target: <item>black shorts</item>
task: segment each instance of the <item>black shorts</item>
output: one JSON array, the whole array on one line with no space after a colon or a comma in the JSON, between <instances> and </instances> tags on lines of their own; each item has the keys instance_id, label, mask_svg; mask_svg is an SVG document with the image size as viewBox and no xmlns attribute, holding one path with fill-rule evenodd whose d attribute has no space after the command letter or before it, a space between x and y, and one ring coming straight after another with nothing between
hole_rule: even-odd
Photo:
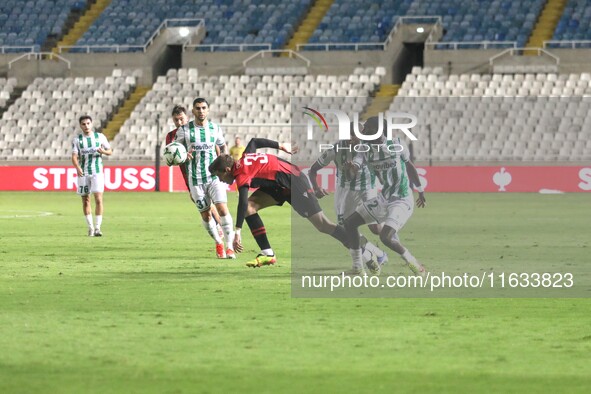
<instances>
[{"instance_id":1,"label":"black shorts","mask_svg":"<svg viewBox=\"0 0 591 394\"><path fill-rule=\"evenodd\" d=\"M262 187L257 189L268 194L276 201L279 206L283 205L287 201L301 217L307 218L317 213L322 211L318 201L308 180L303 173L299 176L291 175L291 189L279 187Z\"/></svg>"}]
</instances>

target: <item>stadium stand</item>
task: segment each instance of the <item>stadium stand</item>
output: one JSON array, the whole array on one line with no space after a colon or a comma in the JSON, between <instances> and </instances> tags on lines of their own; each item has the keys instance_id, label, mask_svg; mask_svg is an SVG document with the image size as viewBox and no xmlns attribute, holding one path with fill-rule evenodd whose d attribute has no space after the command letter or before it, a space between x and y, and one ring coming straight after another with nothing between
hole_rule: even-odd
<instances>
[{"instance_id":1,"label":"stadium stand","mask_svg":"<svg viewBox=\"0 0 591 394\"><path fill-rule=\"evenodd\" d=\"M270 43L274 49L281 48L293 33L295 27L302 19L312 0L297 0L293 2L286 2L278 0L250 1L228 1L206 0L197 5L193 0L182 0L171 2L164 0L133 1L129 0L114 0L75 45L144 45L164 20L174 18L204 18L207 34L202 44L257 44Z\"/></svg>"},{"instance_id":2,"label":"stadium stand","mask_svg":"<svg viewBox=\"0 0 591 394\"><path fill-rule=\"evenodd\" d=\"M69 159L71 155L71 140L78 131L78 117L82 114L92 115L95 127L99 132L136 84L136 79L132 76L121 75L121 70L114 70L113 74L120 77L111 76L104 78L83 77L69 78L36 78L13 104L4 112L0 121L0 146L2 150L0 157L5 160L62 160Z\"/></svg>"},{"instance_id":3,"label":"stadium stand","mask_svg":"<svg viewBox=\"0 0 591 394\"><path fill-rule=\"evenodd\" d=\"M566 5L559 22L554 32L552 40L591 40L591 2L584 0L569 0ZM591 47L591 43L587 43L587 47Z\"/></svg>"},{"instance_id":4,"label":"stadium stand","mask_svg":"<svg viewBox=\"0 0 591 394\"><path fill-rule=\"evenodd\" d=\"M37 53L50 34L57 36L61 35L68 16L71 11L84 9L86 2L81 0L42 0L30 1L5 0L0 3L0 47L14 47L4 49L4 52L12 52L29 51L31 46Z\"/></svg>"},{"instance_id":5,"label":"stadium stand","mask_svg":"<svg viewBox=\"0 0 591 394\"><path fill-rule=\"evenodd\" d=\"M151 90L138 105L113 140L116 150L122 152L120 159L142 160L154 158L154 143L157 139L156 114L160 114L161 140L167 131L173 129L170 117L170 112L174 104L183 104L190 110L193 98L200 96L209 100L211 108L210 118L215 122L223 124L236 124L241 126L223 128L228 139L237 134L247 142L251 137L265 135L273 139L289 139L291 114L290 97L316 96L323 97L349 96L347 100L352 110L360 112L366 107L370 93L380 84L381 77L375 68L356 68L352 75L264 75L260 76L238 75L199 76L196 69L169 70L167 76L160 76ZM247 126L250 123L262 126ZM329 99L321 104L329 104Z\"/></svg>"},{"instance_id":6,"label":"stadium stand","mask_svg":"<svg viewBox=\"0 0 591 394\"><path fill-rule=\"evenodd\" d=\"M461 2L446 0L405 0L401 1L387 0L379 4L371 0L361 0L354 3L344 0L335 0L332 6L311 38L309 43L373 43L384 42L400 16L441 16L445 32L440 42L516 41L518 46L524 46L532 31L545 2L544 0L496 0L488 1L470 0ZM437 48L445 49L451 47L440 44Z\"/></svg>"},{"instance_id":7,"label":"stadium stand","mask_svg":"<svg viewBox=\"0 0 591 394\"><path fill-rule=\"evenodd\" d=\"M517 74L511 75L483 74L444 75L441 68L416 68L408 75L390 108L393 111L403 111L415 114L420 120L416 130L419 140L413 143L417 160L452 161L567 161L588 160L591 156L591 115L591 74ZM429 127L432 133L433 151L429 157Z\"/></svg>"},{"instance_id":8,"label":"stadium stand","mask_svg":"<svg viewBox=\"0 0 591 394\"><path fill-rule=\"evenodd\" d=\"M8 101L9 101L16 85L18 81L14 78L10 78L8 79L4 78L0 78L0 111L7 106Z\"/></svg>"}]
</instances>

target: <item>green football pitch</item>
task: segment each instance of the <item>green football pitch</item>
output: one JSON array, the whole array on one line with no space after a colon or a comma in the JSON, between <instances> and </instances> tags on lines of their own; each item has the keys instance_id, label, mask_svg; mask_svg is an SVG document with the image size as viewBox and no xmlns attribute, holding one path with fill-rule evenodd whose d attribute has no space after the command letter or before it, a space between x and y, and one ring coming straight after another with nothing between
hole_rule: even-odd
<instances>
[{"instance_id":1,"label":"green football pitch","mask_svg":"<svg viewBox=\"0 0 591 394\"><path fill-rule=\"evenodd\" d=\"M107 193L102 238L87 238L79 198L73 193L0 193L0 393L110 393L365 392L467 392L588 392L591 385L591 302L584 298L503 299L499 298L292 298L290 283L291 259L290 206L265 210L262 215L279 259L277 266L250 270L243 265L256 254L256 245L246 229L243 235L246 251L235 260L216 260L213 248L186 193ZM403 233L408 246L428 267L468 258L486 261L532 256L541 262L572 261L591 263L590 198L588 194L547 195L525 194L428 194L428 208L416 212ZM236 195L230 194L231 212L235 213ZM390 264L399 264L399 259L391 255Z\"/></svg>"}]
</instances>

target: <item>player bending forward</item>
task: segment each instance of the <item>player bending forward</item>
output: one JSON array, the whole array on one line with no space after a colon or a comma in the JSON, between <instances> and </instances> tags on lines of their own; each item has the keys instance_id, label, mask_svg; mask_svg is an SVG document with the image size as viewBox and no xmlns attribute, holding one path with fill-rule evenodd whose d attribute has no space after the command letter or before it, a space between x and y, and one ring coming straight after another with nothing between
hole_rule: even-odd
<instances>
[{"instance_id":1,"label":"player bending forward","mask_svg":"<svg viewBox=\"0 0 591 394\"><path fill-rule=\"evenodd\" d=\"M425 269L410 252L399 240L398 233L412 215L414 208L414 200L411 186L415 185L420 193L416 203L420 208L425 206L426 201L417 171L410 159L408 148L405 143L398 138L393 141L385 140L383 135L372 141L366 143L371 147L368 152L358 153L348 168L352 175L365 165L377 176L383 186L382 191L377 197L363 203L344 223L349 238L350 250L353 262L352 273L357 274L364 274L358 229L362 224L374 222L383 223L383 227L380 233L380 240L391 249L400 255L415 274L422 275L426 273ZM379 129L379 117L373 117L367 120L363 131L364 135L374 135ZM385 121L381 130L387 130Z\"/></svg>"},{"instance_id":2,"label":"player bending forward","mask_svg":"<svg viewBox=\"0 0 591 394\"><path fill-rule=\"evenodd\" d=\"M359 139L354 136L351 140L342 140L335 143L333 149L325 150L311 167L308 175L316 196L319 200L329 193L319 186L316 179L316 175L318 171L333 161L336 167L334 206L337 217L338 224L343 225L344 219L351 215L365 201L371 200L377 196L377 188L375 182L375 176L363 162L356 175L356 177L348 178L346 164L352 162L356 153L351 147L360 143ZM361 241L362 251L368 268L372 274L379 274L382 266L387 262L388 258L386 253L369 242L362 234ZM374 222L368 224L370 231L377 235L381 232L382 225ZM372 252L376 259L370 257ZM360 124L358 130L363 130ZM353 123L349 126L353 128Z\"/></svg>"},{"instance_id":3,"label":"player bending forward","mask_svg":"<svg viewBox=\"0 0 591 394\"><path fill-rule=\"evenodd\" d=\"M341 242L347 247L347 237L342 226L338 226L330 221L324 214L312 190L307 178L298 167L272 154L256 153L257 148L271 148L292 153L275 141L259 138L253 138L249 142L241 159L236 162L230 155L221 155L210 166L210 172L219 177L223 182L231 184L236 180L236 186L239 193L239 200L236 221L236 234L234 244L236 251L241 252L243 248L241 242L241 227L245 219L252 234L261 250L254 260L250 261L245 265L252 267L275 264L277 260L274 252L269 243L264 225L257 211L275 205L281 205L285 202L289 203L299 215L309 220L320 232L328 234ZM249 198L248 193L250 187L258 188Z\"/></svg>"}]
</instances>

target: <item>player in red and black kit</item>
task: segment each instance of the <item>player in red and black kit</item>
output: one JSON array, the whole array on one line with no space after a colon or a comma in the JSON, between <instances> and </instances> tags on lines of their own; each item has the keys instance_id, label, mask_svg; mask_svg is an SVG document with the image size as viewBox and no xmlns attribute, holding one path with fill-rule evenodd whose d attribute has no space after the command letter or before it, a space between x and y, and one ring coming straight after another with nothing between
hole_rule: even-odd
<instances>
[{"instance_id":1,"label":"player in red and black kit","mask_svg":"<svg viewBox=\"0 0 591 394\"><path fill-rule=\"evenodd\" d=\"M174 105L172 112L172 120L176 128L167 133L165 140L165 144L167 145L175 141L175 137L177 132L179 128L185 126L189 121L186 108L181 105ZM222 239L223 237L223 231L220 225L220 218L215 205L212 205L211 208L212 215L217 224L218 233ZM180 165L179 167L181 171L187 190L189 190L188 175L186 166ZM190 199L194 202L192 197L189 192ZM216 150L219 150L219 149L216 145ZM217 152L219 156L219 151Z\"/></svg>"},{"instance_id":2,"label":"player in red and black kit","mask_svg":"<svg viewBox=\"0 0 591 394\"><path fill-rule=\"evenodd\" d=\"M220 178L224 183L232 184L235 180L239 196L238 210L236 218L236 234L234 242L235 250L239 252L243 251L240 232L245 219L257 243L261 249L261 253L252 261L246 264L250 267L259 267L263 265L271 265L276 263L276 258L268 240L263 222L258 213L259 210L275 205L281 205L285 202L290 203L299 215L309 220L320 232L329 234L346 245L347 237L342 226L338 226L329 220L324 214L306 177L297 166L274 155L255 152L259 148L271 148L291 153L286 147L280 146L278 142L261 138L253 138L249 142L241 159L236 162L230 155L220 155L209 167L210 172ZM259 188L249 197L249 188Z\"/></svg>"}]
</instances>

